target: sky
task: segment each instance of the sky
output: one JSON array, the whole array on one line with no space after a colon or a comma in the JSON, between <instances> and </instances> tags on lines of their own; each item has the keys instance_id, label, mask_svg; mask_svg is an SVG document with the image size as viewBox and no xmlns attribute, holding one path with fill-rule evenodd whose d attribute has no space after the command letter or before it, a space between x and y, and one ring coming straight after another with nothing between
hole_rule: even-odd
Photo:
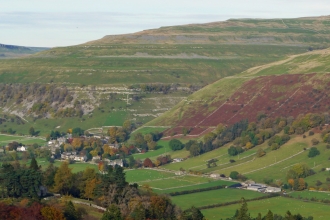
<instances>
[{"instance_id":1,"label":"sky","mask_svg":"<svg viewBox=\"0 0 330 220\"><path fill-rule=\"evenodd\" d=\"M0 0L0 43L5 44L28 46L49 47L75 45L102 38L106 35L111 35L131 33L160 27L196 23L203 23L219 21L223 21L232 18L291 18L330 15L330 5L329 0L211 0L99 0Z\"/></svg>"}]
</instances>

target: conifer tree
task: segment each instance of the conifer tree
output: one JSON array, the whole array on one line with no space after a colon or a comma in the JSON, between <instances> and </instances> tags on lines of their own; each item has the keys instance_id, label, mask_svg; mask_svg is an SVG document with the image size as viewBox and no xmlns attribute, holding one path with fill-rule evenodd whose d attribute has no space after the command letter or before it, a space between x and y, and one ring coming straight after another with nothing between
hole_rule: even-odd
<instances>
[{"instance_id":1,"label":"conifer tree","mask_svg":"<svg viewBox=\"0 0 330 220\"><path fill-rule=\"evenodd\" d=\"M39 170L39 168L37 162L35 158L32 158L30 165L30 167L28 168L35 170Z\"/></svg>"}]
</instances>

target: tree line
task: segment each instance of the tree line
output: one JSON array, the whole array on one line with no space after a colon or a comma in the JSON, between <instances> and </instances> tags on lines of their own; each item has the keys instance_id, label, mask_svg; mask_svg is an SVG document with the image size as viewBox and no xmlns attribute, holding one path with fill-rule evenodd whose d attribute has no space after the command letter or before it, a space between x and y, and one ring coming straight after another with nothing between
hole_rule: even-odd
<instances>
[{"instance_id":1,"label":"tree line","mask_svg":"<svg viewBox=\"0 0 330 220\"><path fill-rule=\"evenodd\" d=\"M60 216L55 219L81 219L84 213L74 208L72 202L67 202L64 206L58 205L55 207L48 206L43 203L41 199L50 193L44 194L40 190L42 186L47 187L49 192L65 195L88 200L92 200L98 205L107 208L103 215L102 219L191 219L192 214L189 210L184 212L172 203L170 198L165 195L156 195L148 186L139 188L137 184L129 184L126 180L123 168L119 166L108 166L102 174L97 172L92 168L87 168L83 171L73 173L68 163L64 162L58 168L51 164L43 171L34 158L28 167L25 165L2 164L0 171L1 198L15 198L19 201L25 200L32 201L40 208L35 209L35 214L42 217L39 219L53 219L46 216ZM16 211L16 215L20 215L26 211L0 203L0 213L1 219L10 219L7 214ZM200 215L200 220L204 218L199 211ZM28 210L34 205L25 208ZM5 209L8 213L3 213Z\"/></svg>"}]
</instances>

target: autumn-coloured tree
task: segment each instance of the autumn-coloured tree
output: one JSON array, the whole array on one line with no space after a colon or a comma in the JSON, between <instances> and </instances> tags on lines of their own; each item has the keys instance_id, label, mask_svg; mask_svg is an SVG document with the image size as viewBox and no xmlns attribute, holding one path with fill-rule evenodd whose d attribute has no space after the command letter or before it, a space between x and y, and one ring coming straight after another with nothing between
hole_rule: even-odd
<instances>
[{"instance_id":1,"label":"autumn-coloured tree","mask_svg":"<svg viewBox=\"0 0 330 220\"><path fill-rule=\"evenodd\" d=\"M157 159L154 164L157 168L158 167L161 165L161 162Z\"/></svg>"},{"instance_id":2,"label":"autumn-coloured tree","mask_svg":"<svg viewBox=\"0 0 330 220\"><path fill-rule=\"evenodd\" d=\"M46 206L41 209L41 213L45 220L55 220L53 219L60 220L65 220L65 218L62 212L54 207L52 206Z\"/></svg>"},{"instance_id":3,"label":"autumn-coloured tree","mask_svg":"<svg viewBox=\"0 0 330 220\"><path fill-rule=\"evenodd\" d=\"M154 165L150 159L148 158L147 157L144 161L143 166L146 167L154 167Z\"/></svg>"},{"instance_id":4,"label":"autumn-coloured tree","mask_svg":"<svg viewBox=\"0 0 330 220\"><path fill-rule=\"evenodd\" d=\"M55 183L54 188L55 192L58 192L62 194L67 194L69 191L71 187L72 181L72 175L71 168L69 168L69 164L67 162L63 162L59 168L57 169L54 180Z\"/></svg>"},{"instance_id":5,"label":"autumn-coloured tree","mask_svg":"<svg viewBox=\"0 0 330 220\"><path fill-rule=\"evenodd\" d=\"M84 191L85 191L84 196L85 197L89 200L89 199L93 199L94 195L94 190L96 186L96 182L97 182L96 178L89 180L86 181L86 185Z\"/></svg>"},{"instance_id":6,"label":"autumn-coloured tree","mask_svg":"<svg viewBox=\"0 0 330 220\"><path fill-rule=\"evenodd\" d=\"M73 138L73 140L71 144L72 145L74 149L78 149L82 147L82 142L80 138Z\"/></svg>"},{"instance_id":7,"label":"autumn-coloured tree","mask_svg":"<svg viewBox=\"0 0 330 220\"><path fill-rule=\"evenodd\" d=\"M294 179L288 179L288 182L291 187L295 186L294 185Z\"/></svg>"},{"instance_id":8,"label":"autumn-coloured tree","mask_svg":"<svg viewBox=\"0 0 330 220\"><path fill-rule=\"evenodd\" d=\"M303 178L299 178L298 181L298 190L304 190L306 188L306 184Z\"/></svg>"},{"instance_id":9,"label":"autumn-coloured tree","mask_svg":"<svg viewBox=\"0 0 330 220\"><path fill-rule=\"evenodd\" d=\"M253 146L254 145L250 142L247 142L245 146L246 149L251 149Z\"/></svg>"},{"instance_id":10,"label":"autumn-coloured tree","mask_svg":"<svg viewBox=\"0 0 330 220\"><path fill-rule=\"evenodd\" d=\"M98 169L101 173L102 172L105 170L105 166L103 162L99 162L98 165Z\"/></svg>"},{"instance_id":11,"label":"autumn-coloured tree","mask_svg":"<svg viewBox=\"0 0 330 220\"><path fill-rule=\"evenodd\" d=\"M151 150L155 150L157 145L158 144L154 141L151 141L147 143L148 149Z\"/></svg>"},{"instance_id":12,"label":"autumn-coloured tree","mask_svg":"<svg viewBox=\"0 0 330 220\"><path fill-rule=\"evenodd\" d=\"M174 210L174 205L172 205L170 199L167 197L163 195L158 195L156 196L151 196L150 199L150 210L152 218L153 219L173 219L175 218L173 208Z\"/></svg>"}]
</instances>

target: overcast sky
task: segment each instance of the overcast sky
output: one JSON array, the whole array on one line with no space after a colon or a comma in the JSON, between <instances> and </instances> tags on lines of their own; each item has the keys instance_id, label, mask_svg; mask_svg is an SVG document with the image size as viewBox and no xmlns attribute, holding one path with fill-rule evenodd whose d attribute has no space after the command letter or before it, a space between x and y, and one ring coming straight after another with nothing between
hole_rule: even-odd
<instances>
[{"instance_id":1,"label":"overcast sky","mask_svg":"<svg viewBox=\"0 0 330 220\"><path fill-rule=\"evenodd\" d=\"M101 38L106 35L130 33L148 29L175 25L195 23L202 23L226 20L230 18L289 18L328 15L330 14L330 5L329 0L219 0L107 0L0 0L0 43L27 46L44 46L49 47L74 45Z\"/></svg>"}]
</instances>

